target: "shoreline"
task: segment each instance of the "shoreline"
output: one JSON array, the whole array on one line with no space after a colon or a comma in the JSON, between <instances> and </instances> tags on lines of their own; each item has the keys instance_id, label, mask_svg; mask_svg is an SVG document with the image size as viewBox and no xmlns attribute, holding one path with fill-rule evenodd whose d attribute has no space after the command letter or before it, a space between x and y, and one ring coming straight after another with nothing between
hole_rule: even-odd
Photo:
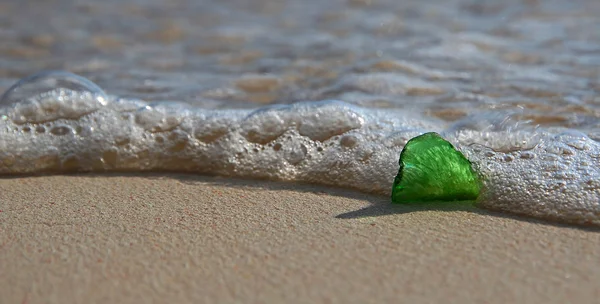
<instances>
[{"instance_id":1,"label":"shoreline","mask_svg":"<svg viewBox=\"0 0 600 304\"><path fill-rule=\"evenodd\" d=\"M600 229L571 226L498 213L462 204L448 204L437 208L390 205L387 197L370 195L350 190L310 185L164 173L110 173L99 175L51 175L1 178L0 184L0 265L6 265L0 275L0 291L8 302L48 302L52 303L169 301L182 302L396 302L399 296L408 302L436 302L443 301L504 303L508 301L585 302L600 296L594 282L600 281L600 265L595 262L600 253Z\"/></svg>"}]
</instances>

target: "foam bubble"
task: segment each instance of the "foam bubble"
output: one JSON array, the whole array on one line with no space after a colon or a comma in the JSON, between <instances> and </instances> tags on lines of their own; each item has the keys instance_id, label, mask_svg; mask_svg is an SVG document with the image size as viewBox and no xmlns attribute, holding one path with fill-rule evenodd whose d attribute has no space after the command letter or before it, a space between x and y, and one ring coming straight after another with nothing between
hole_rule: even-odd
<instances>
[{"instance_id":1,"label":"foam bubble","mask_svg":"<svg viewBox=\"0 0 600 304\"><path fill-rule=\"evenodd\" d=\"M153 105L147 105L140 108L136 111L135 118L135 122L143 128L151 132L163 132L172 130L181 124L185 116L185 107L175 104L157 104Z\"/></svg>"},{"instance_id":2,"label":"foam bubble","mask_svg":"<svg viewBox=\"0 0 600 304\"><path fill-rule=\"evenodd\" d=\"M283 107L269 107L252 113L247 117L246 117L242 123L243 134L246 139L251 142L261 144L266 144L281 136L289 127L297 123L297 122L285 118L289 118Z\"/></svg>"},{"instance_id":3,"label":"foam bubble","mask_svg":"<svg viewBox=\"0 0 600 304\"><path fill-rule=\"evenodd\" d=\"M89 80L71 73L62 71L48 71L35 74L21 80L7 90L0 99L0 107L11 114L4 116L9 117L17 124L38 123L56 120L61 118L70 119L75 119L97 110L107 103L108 97L99 87Z\"/></svg>"}]
</instances>

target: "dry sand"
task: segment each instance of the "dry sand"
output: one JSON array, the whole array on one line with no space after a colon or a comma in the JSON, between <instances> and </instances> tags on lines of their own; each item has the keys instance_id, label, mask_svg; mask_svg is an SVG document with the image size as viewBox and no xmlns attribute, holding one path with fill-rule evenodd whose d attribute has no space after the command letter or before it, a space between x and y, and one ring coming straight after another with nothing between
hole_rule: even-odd
<instances>
[{"instance_id":1,"label":"dry sand","mask_svg":"<svg viewBox=\"0 0 600 304\"><path fill-rule=\"evenodd\" d=\"M441 208L433 206L423 208L391 206L386 199L344 190L269 182L245 181L172 174L167 175L50 176L1 179L0 187L0 303L235 303L400 303L510 303L591 303L600 299L600 231L557 225L510 217L456 204Z\"/></svg>"}]
</instances>

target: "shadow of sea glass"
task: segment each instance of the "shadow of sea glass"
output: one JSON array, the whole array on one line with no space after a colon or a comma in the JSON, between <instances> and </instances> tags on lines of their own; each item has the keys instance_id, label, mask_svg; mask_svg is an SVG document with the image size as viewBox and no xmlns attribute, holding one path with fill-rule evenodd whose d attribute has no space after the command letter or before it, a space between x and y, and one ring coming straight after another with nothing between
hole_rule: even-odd
<instances>
[{"instance_id":1,"label":"shadow of sea glass","mask_svg":"<svg viewBox=\"0 0 600 304\"><path fill-rule=\"evenodd\" d=\"M440 201L432 202L422 202L402 204L390 204L388 200L386 203L375 203L364 208L337 215L336 218L343 219L351 219L380 216L404 214L408 213L426 211L443 211L452 212L461 211L487 215L491 214L491 212L477 208L475 201L458 201L444 202Z\"/></svg>"}]
</instances>

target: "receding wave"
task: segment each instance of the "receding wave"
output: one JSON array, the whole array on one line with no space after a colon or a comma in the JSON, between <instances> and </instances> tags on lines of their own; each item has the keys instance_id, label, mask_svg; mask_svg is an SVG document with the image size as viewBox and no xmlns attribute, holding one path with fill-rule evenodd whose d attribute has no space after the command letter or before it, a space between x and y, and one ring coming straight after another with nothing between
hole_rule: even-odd
<instances>
[{"instance_id":1,"label":"receding wave","mask_svg":"<svg viewBox=\"0 0 600 304\"><path fill-rule=\"evenodd\" d=\"M481 207L541 218L580 224L600 225L600 146L586 134L561 128L542 129L511 119L513 112L476 113L451 124L404 109L367 109L334 100L269 106L251 110L233 109L211 110L173 102L153 103L109 96L89 80L64 72L46 72L26 78L7 90L0 101L0 174L8 175L45 172L174 171L287 181L305 182L350 188L376 194L389 195L393 179L398 169L398 156L405 143L411 138L425 132L436 131L455 144L474 164L484 181L484 189L478 202Z\"/></svg>"}]
</instances>

